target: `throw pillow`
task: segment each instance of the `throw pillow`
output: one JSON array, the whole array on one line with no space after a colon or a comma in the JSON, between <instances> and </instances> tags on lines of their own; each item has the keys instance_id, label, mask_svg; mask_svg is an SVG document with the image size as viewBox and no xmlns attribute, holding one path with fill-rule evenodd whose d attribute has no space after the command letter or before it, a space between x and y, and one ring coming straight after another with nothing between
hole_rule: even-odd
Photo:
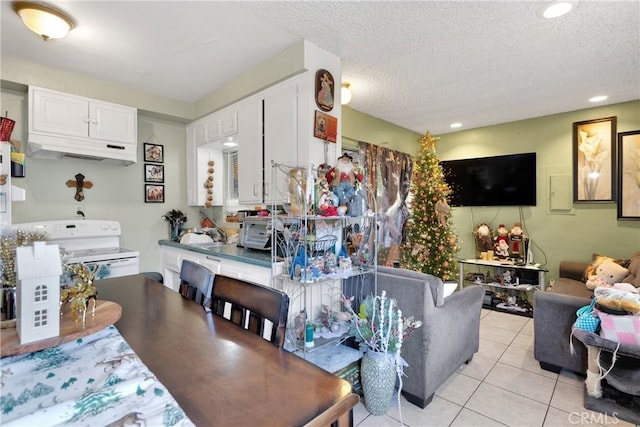
<instances>
[{"instance_id":1,"label":"throw pillow","mask_svg":"<svg viewBox=\"0 0 640 427\"><path fill-rule=\"evenodd\" d=\"M640 252L636 252L629 260L628 267L629 273L627 277L622 280L623 283L629 283L636 287L636 288L640 288Z\"/></svg>"},{"instance_id":2,"label":"throw pillow","mask_svg":"<svg viewBox=\"0 0 640 427\"><path fill-rule=\"evenodd\" d=\"M586 283L590 276L596 275L596 271L599 265L606 260L610 260L628 269L629 259L618 259L595 253L594 253L592 258L592 262L588 265L583 274L582 282Z\"/></svg>"}]
</instances>

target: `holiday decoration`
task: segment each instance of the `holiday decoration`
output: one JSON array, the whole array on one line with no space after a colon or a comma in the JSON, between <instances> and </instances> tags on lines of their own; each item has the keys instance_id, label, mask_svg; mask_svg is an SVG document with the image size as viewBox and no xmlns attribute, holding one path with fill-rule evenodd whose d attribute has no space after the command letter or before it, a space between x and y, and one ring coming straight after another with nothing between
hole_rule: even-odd
<instances>
[{"instance_id":1,"label":"holiday decoration","mask_svg":"<svg viewBox=\"0 0 640 427\"><path fill-rule=\"evenodd\" d=\"M435 151L435 143L437 139L428 132L419 141L421 145L421 150L414 163L410 192L412 196L411 215L405 226L406 234L406 239L403 245L401 264L403 268L431 274L444 280L451 280L457 275L457 254L460 249L457 243L457 238L451 223L451 215L447 200L452 191L444 180L444 175Z\"/></svg>"},{"instance_id":2,"label":"holiday decoration","mask_svg":"<svg viewBox=\"0 0 640 427\"><path fill-rule=\"evenodd\" d=\"M211 159L208 163L208 168L207 172L208 176L206 180L203 185L207 192L206 200L204 206L207 208L211 207L213 202L213 196L214 176L215 168L214 170L215 162Z\"/></svg>"}]
</instances>

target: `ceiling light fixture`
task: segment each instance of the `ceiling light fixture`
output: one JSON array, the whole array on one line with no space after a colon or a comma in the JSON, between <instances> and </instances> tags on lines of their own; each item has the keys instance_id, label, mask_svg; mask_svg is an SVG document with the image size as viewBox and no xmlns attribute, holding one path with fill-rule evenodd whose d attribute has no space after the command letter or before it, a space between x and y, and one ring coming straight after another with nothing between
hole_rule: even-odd
<instances>
[{"instance_id":1,"label":"ceiling light fixture","mask_svg":"<svg viewBox=\"0 0 640 427\"><path fill-rule=\"evenodd\" d=\"M570 12L573 8L576 2L575 0L554 0L542 6L544 7L539 11L539 15L547 19L551 19L559 17L564 15Z\"/></svg>"},{"instance_id":2,"label":"ceiling light fixture","mask_svg":"<svg viewBox=\"0 0 640 427\"><path fill-rule=\"evenodd\" d=\"M352 96L350 89L350 83L342 83L341 86L341 104L344 105L348 104L351 100Z\"/></svg>"},{"instance_id":3,"label":"ceiling light fixture","mask_svg":"<svg viewBox=\"0 0 640 427\"><path fill-rule=\"evenodd\" d=\"M600 96L596 96L589 98L589 102L595 103L605 101L609 97L605 95L598 95Z\"/></svg>"},{"instance_id":4,"label":"ceiling light fixture","mask_svg":"<svg viewBox=\"0 0 640 427\"><path fill-rule=\"evenodd\" d=\"M44 40L63 38L74 26L72 19L62 12L42 4L20 1L15 1L12 5L14 11L19 15L26 27L40 36Z\"/></svg>"},{"instance_id":5,"label":"ceiling light fixture","mask_svg":"<svg viewBox=\"0 0 640 427\"><path fill-rule=\"evenodd\" d=\"M450 124L450 128L460 128L462 125L462 123L457 122L455 123Z\"/></svg>"}]
</instances>

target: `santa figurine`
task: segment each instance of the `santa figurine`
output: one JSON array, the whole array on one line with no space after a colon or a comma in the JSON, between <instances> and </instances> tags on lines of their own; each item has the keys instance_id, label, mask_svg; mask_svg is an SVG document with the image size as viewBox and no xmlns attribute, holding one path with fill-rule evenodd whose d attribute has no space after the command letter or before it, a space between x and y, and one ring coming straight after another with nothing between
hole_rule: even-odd
<instances>
[{"instance_id":1,"label":"santa figurine","mask_svg":"<svg viewBox=\"0 0 640 427\"><path fill-rule=\"evenodd\" d=\"M504 224L500 224L497 231L499 235L495 238L494 245L494 251L496 256L501 259L505 259L509 257L509 243L508 230Z\"/></svg>"},{"instance_id":2,"label":"santa figurine","mask_svg":"<svg viewBox=\"0 0 640 427\"><path fill-rule=\"evenodd\" d=\"M511 250L514 255L520 256L520 248L519 243L523 241L525 236L521 226L521 222L515 222L509 234L509 239L511 242Z\"/></svg>"},{"instance_id":3,"label":"santa figurine","mask_svg":"<svg viewBox=\"0 0 640 427\"><path fill-rule=\"evenodd\" d=\"M347 206L352 200L355 194L355 184L363 180L363 176L356 168L353 164L353 159L348 153L344 153L338 160L336 165L326 174L326 179L331 185L334 193L338 198L340 206Z\"/></svg>"}]
</instances>

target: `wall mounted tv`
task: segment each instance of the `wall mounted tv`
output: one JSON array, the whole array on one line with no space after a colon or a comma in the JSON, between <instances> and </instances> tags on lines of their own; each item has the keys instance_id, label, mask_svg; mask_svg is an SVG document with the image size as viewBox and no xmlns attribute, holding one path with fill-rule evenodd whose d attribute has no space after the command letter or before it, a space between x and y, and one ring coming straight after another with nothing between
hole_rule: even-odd
<instances>
[{"instance_id":1,"label":"wall mounted tv","mask_svg":"<svg viewBox=\"0 0 640 427\"><path fill-rule=\"evenodd\" d=\"M443 168L446 182L452 190L450 205L455 206L536 206L536 153L531 153L519 154L445 161L440 162Z\"/></svg>"}]
</instances>

